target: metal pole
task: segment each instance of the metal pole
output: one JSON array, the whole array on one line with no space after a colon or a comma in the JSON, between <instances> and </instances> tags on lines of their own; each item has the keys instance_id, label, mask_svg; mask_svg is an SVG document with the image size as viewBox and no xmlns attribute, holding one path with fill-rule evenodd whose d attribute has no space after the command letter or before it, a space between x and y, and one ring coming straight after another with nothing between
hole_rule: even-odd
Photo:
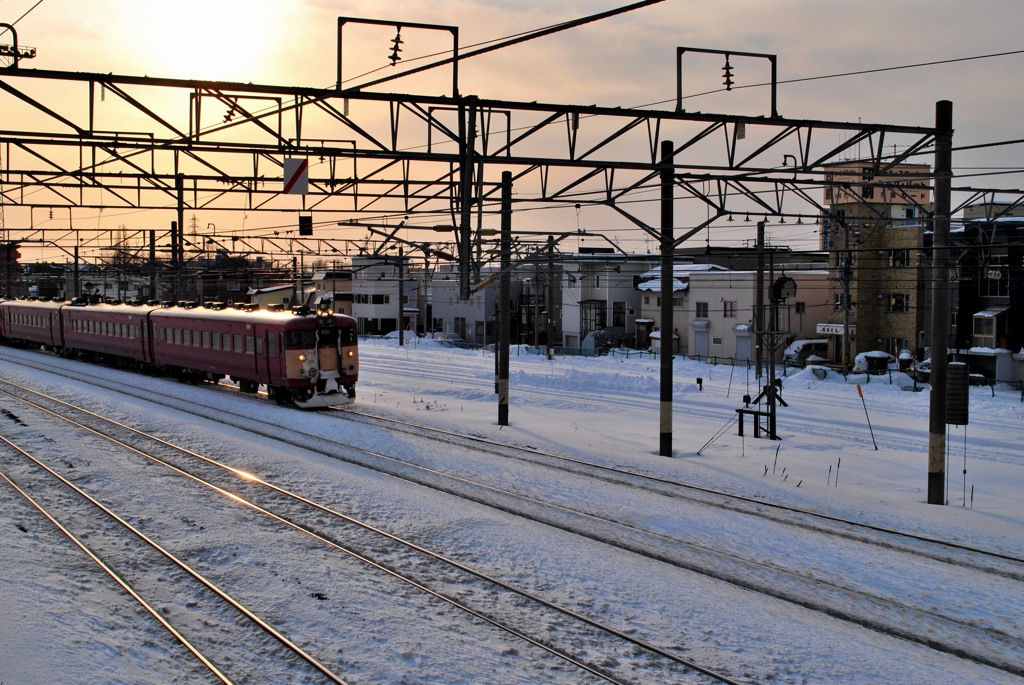
<instances>
[{"instance_id":1,"label":"metal pole","mask_svg":"<svg viewBox=\"0 0 1024 685\"><path fill-rule=\"evenodd\" d=\"M474 156L477 130L476 126L477 108L477 100L473 97L460 99L459 139L460 143L459 189L460 195L460 211L458 256L460 261L460 299L467 301L470 297L470 281L472 268L472 238L471 221L472 217Z\"/></svg>"},{"instance_id":2,"label":"metal pole","mask_svg":"<svg viewBox=\"0 0 1024 685\"><path fill-rule=\"evenodd\" d=\"M673 377L673 311L672 307L674 255L674 215L673 211L674 187L674 144L670 141L663 141L661 148L661 239L660 243L661 257L661 288L660 325L661 331L660 354L660 435L659 456L672 456L672 399Z\"/></svg>"},{"instance_id":3,"label":"metal pole","mask_svg":"<svg viewBox=\"0 0 1024 685\"><path fill-rule=\"evenodd\" d=\"M950 317L949 250L952 162L952 102L939 100L936 104L935 204L933 219L933 251L931 277L932 286L931 337L931 378L928 456L928 504L944 504L943 484L945 479L945 432L947 381L947 360Z\"/></svg>"},{"instance_id":4,"label":"metal pole","mask_svg":"<svg viewBox=\"0 0 1024 685\"><path fill-rule=\"evenodd\" d=\"M764 245L765 235L765 222L760 220L757 224L757 269L756 296L754 319L756 340L755 359L755 378L762 379L763 355L765 335L764 277L765 267Z\"/></svg>"},{"instance_id":5,"label":"metal pole","mask_svg":"<svg viewBox=\"0 0 1024 685\"><path fill-rule=\"evenodd\" d=\"M499 337L496 348L498 359L498 425L508 426L509 378L510 361L509 357L511 318L511 207L512 175L510 171L503 171L501 178L502 187L501 200L501 247L500 267L502 273L499 285L498 319L499 325Z\"/></svg>"},{"instance_id":6,"label":"metal pole","mask_svg":"<svg viewBox=\"0 0 1024 685\"><path fill-rule=\"evenodd\" d=\"M404 301L405 297L404 288L404 246L399 245L398 268L398 306L399 310L398 315L399 345L404 347L405 322L404 309L405 311Z\"/></svg>"},{"instance_id":7,"label":"metal pole","mask_svg":"<svg viewBox=\"0 0 1024 685\"><path fill-rule=\"evenodd\" d=\"M850 225L843 220L844 238L843 258L844 262L840 276L843 288L843 342L842 361L844 374L849 373L851 369L851 346L850 319L852 306L851 297L853 267L852 262L853 258L850 248Z\"/></svg>"},{"instance_id":8,"label":"metal pole","mask_svg":"<svg viewBox=\"0 0 1024 685\"><path fill-rule=\"evenodd\" d=\"M547 276L545 302L545 327L547 358L550 360L554 360L553 330L554 300L555 287L554 256L554 238L550 234L547 239Z\"/></svg>"}]
</instances>

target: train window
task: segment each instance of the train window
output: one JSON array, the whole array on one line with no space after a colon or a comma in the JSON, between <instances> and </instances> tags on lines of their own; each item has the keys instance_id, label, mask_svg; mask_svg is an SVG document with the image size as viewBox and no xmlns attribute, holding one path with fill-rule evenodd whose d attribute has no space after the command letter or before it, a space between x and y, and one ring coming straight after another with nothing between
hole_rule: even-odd
<instances>
[{"instance_id":1,"label":"train window","mask_svg":"<svg viewBox=\"0 0 1024 685\"><path fill-rule=\"evenodd\" d=\"M316 330L293 330L285 332L285 346L290 347L314 347L316 344Z\"/></svg>"},{"instance_id":2,"label":"train window","mask_svg":"<svg viewBox=\"0 0 1024 685\"><path fill-rule=\"evenodd\" d=\"M319 342L320 346L336 345L338 340L338 329L335 327L325 328L327 327L319 329Z\"/></svg>"},{"instance_id":3,"label":"train window","mask_svg":"<svg viewBox=\"0 0 1024 685\"><path fill-rule=\"evenodd\" d=\"M272 333L268 335L268 355L276 357L279 353L279 344L278 337L276 333Z\"/></svg>"},{"instance_id":4,"label":"train window","mask_svg":"<svg viewBox=\"0 0 1024 685\"><path fill-rule=\"evenodd\" d=\"M346 345L355 344L357 340L357 333L355 327L347 327L345 328L339 329L339 333L341 344Z\"/></svg>"},{"instance_id":5,"label":"train window","mask_svg":"<svg viewBox=\"0 0 1024 685\"><path fill-rule=\"evenodd\" d=\"M263 342L262 338L255 338L255 350L256 354L262 356L263 352Z\"/></svg>"},{"instance_id":6,"label":"train window","mask_svg":"<svg viewBox=\"0 0 1024 685\"><path fill-rule=\"evenodd\" d=\"M243 336L242 334L234 334L234 351L239 352L245 351L244 347Z\"/></svg>"},{"instance_id":7,"label":"train window","mask_svg":"<svg viewBox=\"0 0 1024 685\"><path fill-rule=\"evenodd\" d=\"M248 354L253 354L255 350L255 340L254 336L250 335L245 335L245 352Z\"/></svg>"},{"instance_id":8,"label":"train window","mask_svg":"<svg viewBox=\"0 0 1024 685\"><path fill-rule=\"evenodd\" d=\"M223 349L226 351L231 351L232 347L231 346L231 333L223 333Z\"/></svg>"},{"instance_id":9,"label":"train window","mask_svg":"<svg viewBox=\"0 0 1024 685\"><path fill-rule=\"evenodd\" d=\"M221 338L219 333L215 333L212 335L213 345L213 350L219 350L220 346Z\"/></svg>"},{"instance_id":10,"label":"train window","mask_svg":"<svg viewBox=\"0 0 1024 685\"><path fill-rule=\"evenodd\" d=\"M173 329L173 342L180 345L182 342L182 330L177 328Z\"/></svg>"},{"instance_id":11,"label":"train window","mask_svg":"<svg viewBox=\"0 0 1024 685\"><path fill-rule=\"evenodd\" d=\"M183 329L182 334L182 341L184 345L192 346L192 333L191 329Z\"/></svg>"},{"instance_id":12,"label":"train window","mask_svg":"<svg viewBox=\"0 0 1024 685\"><path fill-rule=\"evenodd\" d=\"M209 331L202 331L202 347L209 349L211 346L211 335Z\"/></svg>"}]
</instances>

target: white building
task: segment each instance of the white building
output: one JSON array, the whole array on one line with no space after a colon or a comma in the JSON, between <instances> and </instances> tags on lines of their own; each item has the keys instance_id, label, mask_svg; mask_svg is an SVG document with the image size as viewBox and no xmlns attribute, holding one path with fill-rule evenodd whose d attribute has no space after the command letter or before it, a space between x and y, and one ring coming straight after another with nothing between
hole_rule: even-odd
<instances>
[{"instance_id":1,"label":"white building","mask_svg":"<svg viewBox=\"0 0 1024 685\"><path fill-rule=\"evenodd\" d=\"M609 343L633 343L636 338L636 320L640 315L641 295L637 288L637 281L657 263L659 257L648 255L580 254L561 258L564 269L561 292L561 337L564 348L590 350L602 343L596 338L604 336Z\"/></svg>"},{"instance_id":2,"label":"white building","mask_svg":"<svg viewBox=\"0 0 1024 685\"><path fill-rule=\"evenodd\" d=\"M690 274L687 297L690 307L679 328L680 335L686 335L688 352L690 356L753 361L756 357L757 331L755 327L755 305L757 301L757 271L709 271ZM775 331L775 339L765 338L767 360L769 352L777 361L788 343L794 339L816 337L815 322L830 305L830 291L827 271L809 270L788 270L777 274L764 274L765 331ZM773 284L780 283L780 279L790 279L796 291L788 290L773 303Z\"/></svg>"}]
</instances>

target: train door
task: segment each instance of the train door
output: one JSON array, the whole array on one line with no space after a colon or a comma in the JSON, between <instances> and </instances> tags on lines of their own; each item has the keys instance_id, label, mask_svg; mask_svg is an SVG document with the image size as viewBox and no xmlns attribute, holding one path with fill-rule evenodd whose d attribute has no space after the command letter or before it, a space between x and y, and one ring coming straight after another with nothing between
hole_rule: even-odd
<instances>
[{"instance_id":1,"label":"train door","mask_svg":"<svg viewBox=\"0 0 1024 685\"><path fill-rule=\"evenodd\" d=\"M51 334L51 343L54 348L63 350L64 342L63 323L61 315L62 307L54 310L49 313L50 323L49 327Z\"/></svg>"},{"instance_id":2,"label":"train door","mask_svg":"<svg viewBox=\"0 0 1024 685\"><path fill-rule=\"evenodd\" d=\"M263 331L259 338L263 345L263 352L259 355L261 359L261 371L268 380L272 380L280 376L280 346L279 333L274 328L268 328Z\"/></svg>"}]
</instances>

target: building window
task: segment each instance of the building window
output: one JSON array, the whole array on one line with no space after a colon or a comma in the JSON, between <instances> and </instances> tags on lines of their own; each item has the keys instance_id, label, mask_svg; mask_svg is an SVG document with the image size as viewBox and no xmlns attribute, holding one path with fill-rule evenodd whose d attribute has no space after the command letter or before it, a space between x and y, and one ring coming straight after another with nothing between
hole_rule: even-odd
<instances>
[{"instance_id":1,"label":"building window","mask_svg":"<svg viewBox=\"0 0 1024 685\"><path fill-rule=\"evenodd\" d=\"M888 258L889 267L895 268L906 267L910 265L910 251L907 249L895 249L889 251Z\"/></svg>"},{"instance_id":2,"label":"building window","mask_svg":"<svg viewBox=\"0 0 1024 685\"><path fill-rule=\"evenodd\" d=\"M978 282L978 292L981 297L1007 297L1009 293L1009 281L1008 277L1009 269L1008 257L1004 255L991 255L986 265L982 268Z\"/></svg>"},{"instance_id":3,"label":"building window","mask_svg":"<svg viewBox=\"0 0 1024 685\"><path fill-rule=\"evenodd\" d=\"M695 314L697 318L708 318L709 314L709 304L706 302L695 302Z\"/></svg>"},{"instance_id":4,"label":"building window","mask_svg":"<svg viewBox=\"0 0 1024 685\"><path fill-rule=\"evenodd\" d=\"M804 314L806 310L806 302L795 302L795 314Z\"/></svg>"},{"instance_id":5,"label":"building window","mask_svg":"<svg viewBox=\"0 0 1024 685\"><path fill-rule=\"evenodd\" d=\"M712 344L718 346L722 345L723 340L722 337L713 336L712 339Z\"/></svg>"},{"instance_id":6,"label":"building window","mask_svg":"<svg viewBox=\"0 0 1024 685\"><path fill-rule=\"evenodd\" d=\"M974 319L974 346L984 348L996 348L995 333L995 318L987 316L976 316Z\"/></svg>"},{"instance_id":7,"label":"building window","mask_svg":"<svg viewBox=\"0 0 1024 685\"><path fill-rule=\"evenodd\" d=\"M900 313L909 311L909 296L905 294L893 293L886 296L887 306L885 311L892 313Z\"/></svg>"},{"instance_id":8,"label":"building window","mask_svg":"<svg viewBox=\"0 0 1024 685\"><path fill-rule=\"evenodd\" d=\"M736 318L736 301L723 301L723 316L726 318Z\"/></svg>"}]
</instances>

